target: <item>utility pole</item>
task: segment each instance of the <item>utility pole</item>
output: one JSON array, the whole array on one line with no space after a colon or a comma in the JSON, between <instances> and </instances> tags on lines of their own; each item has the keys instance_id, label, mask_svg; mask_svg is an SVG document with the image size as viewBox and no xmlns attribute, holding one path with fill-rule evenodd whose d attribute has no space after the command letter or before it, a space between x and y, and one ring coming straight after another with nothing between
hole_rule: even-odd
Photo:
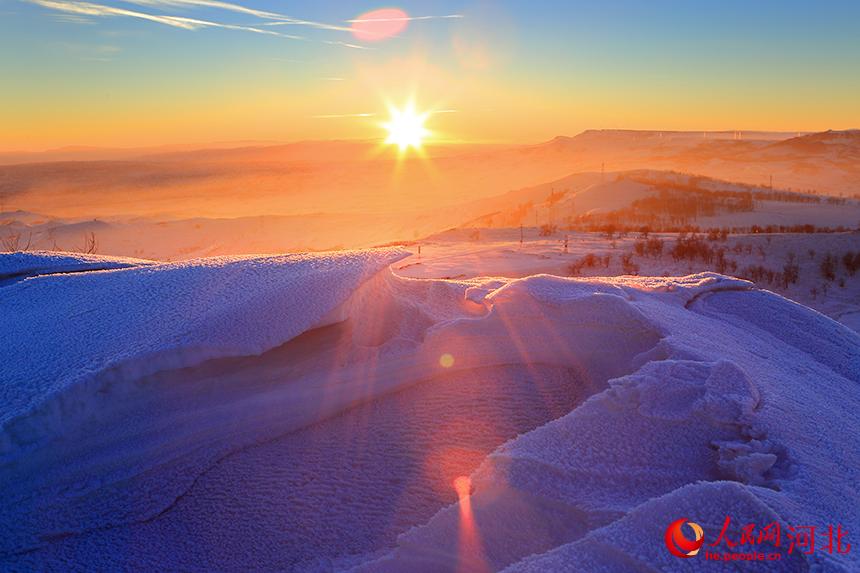
<instances>
[{"instance_id":1,"label":"utility pole","mask_svg":"<svg viewBox=\"0 0 860 573\"><path fill-rule=\"evenodd\" d=\"M773 187L773 176L771 173L769 181L769 186L772 191Z\"/></svg>"},{"instance_id":2,"label":"utility pole","mask_svg":"<svg viewBox=\"0 0 860 573\"><path fill-rule=\"evenodd\" d=\"M521 222L520 229L520 243L521 247L523 246L524 238L523 225Z\"/></svg>"},{"instance_id":3,"label":"utility pole","mask_svg":"<svg viewBox=\"0 0 860 573\"><path fill-rule=\"evenodd\" d=\"M601 165L601 182L603 182L605 178L605 162L602 162Z\"/></svg>"}]
</instances>

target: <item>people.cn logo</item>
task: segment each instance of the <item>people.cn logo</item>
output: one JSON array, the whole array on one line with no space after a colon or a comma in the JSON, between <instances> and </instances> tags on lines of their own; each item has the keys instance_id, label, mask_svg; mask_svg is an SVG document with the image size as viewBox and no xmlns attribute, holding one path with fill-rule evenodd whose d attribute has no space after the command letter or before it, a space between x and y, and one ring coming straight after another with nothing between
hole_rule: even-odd
<instances>
[{"instance_id":1,"label":"people.cn logo","mask_svg":"<svg viewBox=\"0 0 860 573\"><path fill-rule=\"evenodd\" d=\"M696 523L688 521L685 517L671 523L667 528L665 534L665 544L670 553L679 558L689 558L697 555L704 542L703 528ZM692 531L694 535L693 539L688 538L685 534L682 528L685 524Z\"/></svg>"}]
</instances>

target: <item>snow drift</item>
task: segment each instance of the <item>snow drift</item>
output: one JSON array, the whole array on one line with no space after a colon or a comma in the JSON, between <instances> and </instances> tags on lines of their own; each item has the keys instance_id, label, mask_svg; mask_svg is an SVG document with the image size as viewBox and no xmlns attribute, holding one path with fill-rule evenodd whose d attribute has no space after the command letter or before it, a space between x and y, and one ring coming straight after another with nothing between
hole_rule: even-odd
<instances>
[{"instance_id":1,"label":"snow drift","mask_svg":"<svg viewBox=\"0 0 860 573\"><path fill-rule=\"evenodd\" d=\"M721 563L675 559L661 544L666 524L684 515L703 525L707 540L715 539L727 514L735 523L842 524L850 531L860 528L860 507L844 501L858 496L857 405L860 401L860 337L822 315L741 281L710 273L677 278L564 279L543 274L522 279L422 280L400 278L385 269L401 252L370 251L331 255L217 260L28 279L2 289L2 327L16 334L3 356L4 456L0 486L0 562L11 569L114 569L354 571L598 571L718 569ZM783 570L853 570L858 554L794 553L779 562ZM458 504L452 481L469 486Z\"/></svg>"}]
</instances>

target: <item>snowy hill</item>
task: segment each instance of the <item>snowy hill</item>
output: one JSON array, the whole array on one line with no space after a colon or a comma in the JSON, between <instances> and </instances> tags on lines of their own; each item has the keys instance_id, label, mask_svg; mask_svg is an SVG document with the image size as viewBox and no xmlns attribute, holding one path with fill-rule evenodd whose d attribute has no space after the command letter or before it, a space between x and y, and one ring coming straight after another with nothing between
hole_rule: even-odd
<instances>
[{"instance_id":1,"label":"snowy hill","mask_svg":"<svg viewBox=\"0 0 860 573\"><path fill-rule=\"evenodd\" d=\"M797 151L803 151L817 153L831 151L827 146L837 146L844 147L847 152L857 154L860 150L860 129L850 129L848 130L830 130L823 132L804 135L778 142L771 145L770 149L793 149Z\"/></svg>"},{"instance_id":2,"label":"snowy hill","mask_svg":"<svg viewBox=\"0 0 860 573\"><path fill-rule=\"evenodd\" d=\"M407 571L724 570L735 564L673 557L662 543L667 524L684 517L700 524L710 545L730 515L729 536L738 540L742 524L793 526L840 524L850 532L860 531L860 483L857 429L860 425L860 336L814 311L737 279L709 273L677 278L574 279L540 275L518 279L418 280L397 276L387 267L405 255L399 250L377 250L301 256L203 259L181 263L30 277L0 288L0 328L11 335L2 348L0 495L0 570L172 570ZM860 553L790 552L784 541L777 570L853 571L860 567Z\"/></svg>"},{"instance_id":3,"label":"snowy hill","mask_svg":"<svg viewBox=\"0 0 860 573\"><path fill-rule=\"evenodd\" d=\"M481 227L517 227L521 225L549 225L591 227L609 224L638 228L646 224L652 228L697 225L704 228L725 226L739 228L773 225L786 227L808 225L824 228L854 229L860 219L860 201L820 196L740 183L670 171L650 170L634 170L615 173L578 173L554 181L508 193L495 201L496 210L469 222L466 226Z\"/></svg>"}]
</instances>

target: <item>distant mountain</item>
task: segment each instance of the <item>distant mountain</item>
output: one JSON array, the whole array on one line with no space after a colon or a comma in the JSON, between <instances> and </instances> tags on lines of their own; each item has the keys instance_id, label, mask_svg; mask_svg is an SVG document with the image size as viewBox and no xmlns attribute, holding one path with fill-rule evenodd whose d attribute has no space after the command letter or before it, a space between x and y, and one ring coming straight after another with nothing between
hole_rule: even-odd
<instances>
[{"instance_id":1,"label":"distant mountain","mask_svg":"<svg viewBox=\"0 0 860 573\"><path fill-rule=\"evenodd\" d=\"M267 141L234 141L232 142L217 142L205 144L182 144L125 148L113 148L89 146L66 146L40 151L0 151L0 165L76 161L128 160L156 154L164 154L216 149L239 148L251 146L270 146L275 142Z\"/></svg>"},{"instance_id":2,"label":"distant mountain","mask_svg":"<svg viewBox=\"0 0 860 573\"><path fill-rule=\"evenodd\" d=\"M766 132L709 132L589 130L572 137L560 136L545 142L528 145L440 145L427 147L422 155L399 157L395 149L370 140L312 141L286 144L196 149L138 149L134 158L88 161L71 161L0 165L0 193L3 210L21 210L42 213L53 218L85 219L145 216L165 219L295 216L311 213L411 216L452 208L454 217L442 225L454 226L495 208L476 212L473 203L578 174L595 174L647 169L680 172L747 184L848 196L860 193L860 160L857 130L800 135ZM71 149L62 153L97 153L91 150ZM414 233L424 232L425 225L414 225Z\"/></svg>"},{"instance_id":3,"label":"distant mountain","mask_svg":"<svg viewBox=\"0 0 860 573\"><path fill-rule=\"evenodd\" d=\"M844 152L860 154L860 129L851 129L847 130L830 130L823 132L804 135L785 140L771 145L769 149L789 150L800 153L819 154L837 152Z\"/></svg>"}]
</instances>

